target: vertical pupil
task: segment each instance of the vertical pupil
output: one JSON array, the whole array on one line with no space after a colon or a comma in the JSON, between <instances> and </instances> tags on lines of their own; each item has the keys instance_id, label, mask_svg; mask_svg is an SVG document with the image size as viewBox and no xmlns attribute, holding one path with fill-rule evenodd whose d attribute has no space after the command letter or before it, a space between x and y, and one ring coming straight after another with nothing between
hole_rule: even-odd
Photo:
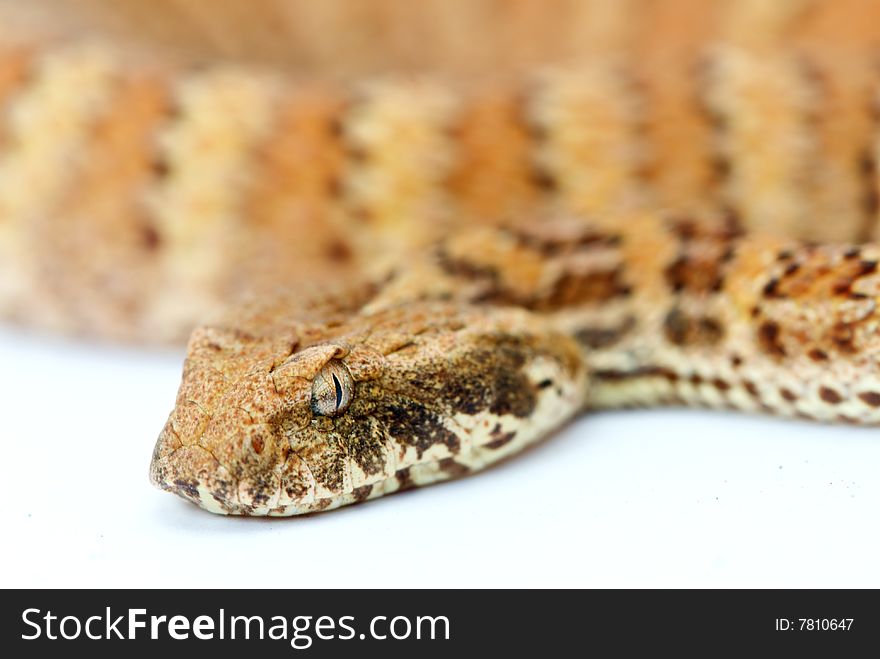
<instances>
[{"instance_id":1,"label":"vertical pupil","mask_svg":"<svg viewBox=\"0 0 880 659\"><path fill-rule=\"evenodd\" d=\"M332 377L335 389L336 397L336 407L338 410L341 405L342 399L342 387L340 382L336 375L332 373Z\"/></svg>"}]
</instances>

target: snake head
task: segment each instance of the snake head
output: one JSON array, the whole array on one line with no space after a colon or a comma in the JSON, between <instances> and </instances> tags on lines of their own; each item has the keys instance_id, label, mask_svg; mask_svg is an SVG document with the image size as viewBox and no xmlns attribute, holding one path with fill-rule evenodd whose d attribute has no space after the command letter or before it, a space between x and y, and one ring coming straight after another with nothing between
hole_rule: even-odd
<instances>
[{"instance_id":1,"label":"snake head","mask_svg":"<svg viewBox=\"0 0 880 659\"><path fill-rule=\"evenodd\" d=\"M211 326L196 329L191 338L177 403L156 444L150 472L153 483L216 513L252 515L291 515L325 510L475 471L517 451L573 415L582 405L587 380L579 351L570 339L547 330L543 322L524 311L498 309L491 311L453 304L421 303L314 323L280 322L262 333Z\"/></svg>"}]
</instances>

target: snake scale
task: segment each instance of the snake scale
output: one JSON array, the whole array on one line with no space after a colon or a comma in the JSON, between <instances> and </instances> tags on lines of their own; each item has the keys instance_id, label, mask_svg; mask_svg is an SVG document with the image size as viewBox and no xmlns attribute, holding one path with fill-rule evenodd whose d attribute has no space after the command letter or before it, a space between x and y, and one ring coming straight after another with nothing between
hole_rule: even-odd
<instances>
[{"instance_id":1,"label":"snake scale","mask_svg":"<svg viewBox=\"0 0 880 659\"><path fill-rule=\"evenodd\" d=\"M794 47L707 37L656 65L612 47L573 66L553 63L509 76L464 76L453 70L327 80L227 57L205 64L182 63L97 38L15 39L0 45L0 310L6 318L55 330L125 341L176 341L192 332L175 407L156 444L150 469L151 482L213 512L246 515L290 515L317 512L478 471L525 448L587 409L669 404L730 408L832 422L871 424L880 422L880 330L877 157L880 147L876 102L880 82L870 33L852 1L771 3L725 0L750 18L738 34L778 33L809 5L822 15L812 26L848 25L855 42L828 48L830 36ZM689 32L668 25L668 46Z\"/></svg>"}]
</instances>

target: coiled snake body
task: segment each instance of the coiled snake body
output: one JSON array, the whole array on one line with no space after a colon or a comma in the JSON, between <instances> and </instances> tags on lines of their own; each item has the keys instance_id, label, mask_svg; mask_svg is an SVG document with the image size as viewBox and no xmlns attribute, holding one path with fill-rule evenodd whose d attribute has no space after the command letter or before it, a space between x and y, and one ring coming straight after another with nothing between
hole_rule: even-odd
<instances>
[{"instance_id":1,"label":"coiled snake body","mask_svg":"<svg viewBox=\"0 0 880 659\"><path fill-rule=\"evenodd\" d=\"M585 409L658 404L702 405L859 424L880 422L878 311L880 246L875 245L877 128L871 107L878 81L868 56L717 47L668 70L645 70L617 57L504 82L478 84L435 78L384 78L334 86L231 65L181 69L137 62L96 43L67 42L50 46L10 45L0 58L0 99L6 110L0 133L0 301L5 316L49 327L128 340L174 340L194 327L176 405L156 445L149 474L154 483L214 512L249 515L290 515L324 510L479 470L526 447Z\"/></svg>"}]
</instances>

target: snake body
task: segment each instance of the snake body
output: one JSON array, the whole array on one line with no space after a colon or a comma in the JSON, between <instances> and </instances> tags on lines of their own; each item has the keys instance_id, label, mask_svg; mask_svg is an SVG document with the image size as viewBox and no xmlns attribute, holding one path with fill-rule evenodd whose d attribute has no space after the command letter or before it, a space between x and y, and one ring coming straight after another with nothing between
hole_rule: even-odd
<instances>
[{"instance_id":1,"label":"snake body","mask_svg":"<svg viewBox=\"0 0 880 659\"><path fill-rule=\"evenodd\" d=\"M228 321L202 327L192 335L178 403L158 441L151 470L153 482L217 513L287 515L314 512L477 471L524 448L584 409L642 405L681 404L740 409L835 422L876 423L880 418L880 380L877 361L878 247L815 246L782 239L744 237L722 225L711 229L692 220L646 214L610 229L578 221L550 220L514 228L471 230L447 238L414 264L376 286L304 307L300 292L283 291L263 299Z\"/></svg>"},{"instance_id":2,"label":"snake body","mask_svg":"<svg viewBox=\"0 0 880 659\"><path fill-rule=\"evenodd\" d=\"M545 437L575 415L588 409L666 404L703 405L847 423L880 421L877 348L880 247L869 241L878 234L878 128L874 106L880 78L868 55L872 34L849 49L715 43L677 53L669 66L655 67L614 50L584 62L488 80L455 74L384 75L338 82L234 62L195 66L138 54L91 38L8 43L0 54L0 310L8 318L58 330L129 341L176 341L192 331L177 402L156 445L150 471L152 482L214 512L248 515L289 515L321 511L477 471Z\"/></svg>"}]
</instances>

